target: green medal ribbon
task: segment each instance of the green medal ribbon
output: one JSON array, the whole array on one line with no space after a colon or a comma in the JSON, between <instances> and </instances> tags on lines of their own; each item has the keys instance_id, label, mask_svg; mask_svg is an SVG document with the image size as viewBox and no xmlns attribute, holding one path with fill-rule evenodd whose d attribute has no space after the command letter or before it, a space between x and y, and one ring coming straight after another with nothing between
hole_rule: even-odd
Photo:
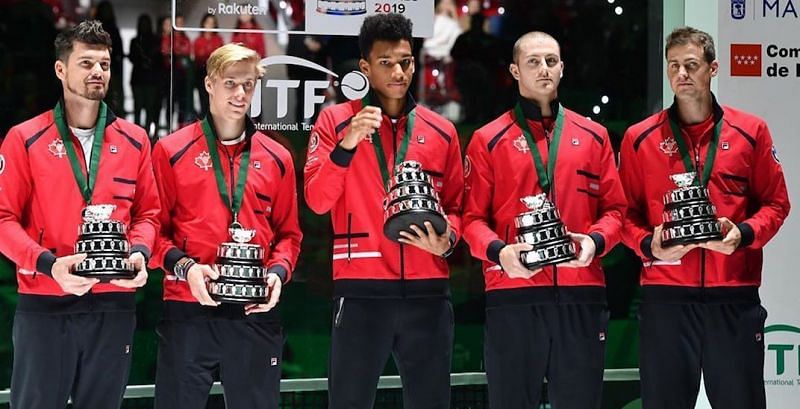
<instances>
[{"instance_id":1,"label":"green medal ribbon","mask_svg":"<svg viewBox=\"0 0 800 409\"><path fill-rule=\"evenodd\" d=\"M373 142L373 146L375 151L384 185L386 190L390 175L390 170L387 166L387 162L378 129L373 134L372 138ZM408 119L406 125L406 129L399 150L395 156L395 166L403 162L407 153L416 115L416 108L408 113ZM362 108L370 105L369 94L362 99Z\"/></svg>"},{"instance_id":2,"label":"green medal ribbon","mask_svg":"<svg viewBox=\"0 0 800 409\"><path fill-rule=\"evenodd\" d=\"M532 132L525 118L521 104L518 102L515 107L514 114L517 125L522 129L524 135L533 159L537 174L539 183L544 193L549 193L553 182L553 178L560 140L563 128L564 116L564 108L559 103L554 129L553 138L549 146L547 170L545 167L540 153L534 141Z\"/></svg>"},{"instance_id":3,"label":"green medal ribbon","mask_svg":"<svg viewBox=\"0 0 800 409\"><path fill-rule=\"evenodd\" d=\"M83 173L73 141L72 134L67 124L64 108L61 101L57 104L54 110L54 120L67 154L77 185L86 204L91 204L94 186L95 186L102 148L103 138L107 120L107 107L105 103L101 101L98 112L98 116L95 126L94 137L87 175Z\"/></svg>"},{"instance_id":4,"label":"green medal ribbon","mask_svg":"<svg viewBox=\"0 0 800 409\"><path fill-rule=\"evenodd\" d=\"M722 118L715 124L713 135L707 152L701 181L696 176L693 183L695 185L707 186L711 173L715 159L722 127ZM677 122L670 118L669 121L673 137L677 143L683 161L687 172L696 172L695 166L693 162L686 142Z\"/></svg>"},{"instance_id":5,"label":"green medal ribbon","mask_svg":"<svg viewBox=\"0 0 800 409\"><path fill-rule=\"evenodd\" d=\"M234 222L237 222L238 214L242 204L244 189L247 177L250 157L250 149L245 150L243 154L236 183L235 190L231 189L232 199L229 195L227 185L225 181L220 159L216 143L217 138L215 132L209 122L207 117L202 122L202 129L207 143L215 174L218 190L223 202L231 211L234 218Z\"/></svg>"}]
</instances>

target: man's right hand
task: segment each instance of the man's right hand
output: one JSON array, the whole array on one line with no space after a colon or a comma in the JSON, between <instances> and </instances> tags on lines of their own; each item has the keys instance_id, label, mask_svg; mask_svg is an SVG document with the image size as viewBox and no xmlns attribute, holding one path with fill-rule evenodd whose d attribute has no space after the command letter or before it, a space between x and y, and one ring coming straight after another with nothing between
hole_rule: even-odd
<instances>
[{"instance_id":1,"label":"man's right hand","mask_svg":"<svg viewBox=\"0 0 800 409\"><path fill-rule=\"evenodd\" d=\"M651 250L654 257L659 260L668 261L675 261L679 260L690 251L700 246L696 244L682 245L677 245L666 248L662 247L662 235L663 225L660 225L654 228L653 237L651 243Z\"/></svg>"},{"instance_id":2,"label":"man's right hand","mask_svg":"<svg viewBox=\"0 0 800 409\"><path fill-rule=\"evenodd\" d=\"M529 251L533 250L533 246L526 243L517 243L515 244L509 244L502 248L499 254L499 260L503 269L510 278L530 278L540 272L543 269L529 270L523 266L520 260L520 253L524 251Z\"/></svg>"},{"instance_id":3,"label":"man's right hand","mask_svg":"<svg viewBox=\"0 0 800 409\"><path fill-rule=\"evenodd\" d=\"M192 294L202 305L211 306L217 306L220 304L213 300L208 293L207 285L210 280L215 280L219 277L219 273L215 269L208 265L198 263L191 266L187 273L186 279L189 285Z\"/></svg>"},{"instance_id":4,"label":"man's right hand","mask_svg":"<svg viewBox=\"0 0 800 409\"><path fill-rule=\"evenodd\" d=\"M51 276L57 282L64 292L75 295L81 296L88 292L95 284L99 283L99 280L94 278L87 278L72 274L73 268L84 260L88 256L82 253L73 255L57 258L51 269Z\"/></svg>"},{"instance_id":5,"label":"man's right hand","mask_svg":"<svg viewBox=\"0 0 800 409\"><path fill-rule=\"evenodd\" d=\"M368 136L373 134L380 127L382 120L382 114L380 108L373 106L366 106L353 117L351 121L347 132L340 143L341 147L347 150L354 150L358 144Z\"/></svg>"}]
</instances>

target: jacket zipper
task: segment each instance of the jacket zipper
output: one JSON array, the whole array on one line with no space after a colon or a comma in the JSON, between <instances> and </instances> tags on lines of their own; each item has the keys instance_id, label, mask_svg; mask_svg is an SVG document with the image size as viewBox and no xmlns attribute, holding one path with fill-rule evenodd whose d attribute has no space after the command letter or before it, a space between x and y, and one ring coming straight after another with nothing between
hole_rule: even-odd
<instances>
[{"instance_id":1,"label":"jacket zipper","mask_svg":"<svg viewBox=\"0 0 800 409\"><path fill-rule=\"evenodd\" d=\"M401 295L402 298L405 298L406 294L405 281L405 268L404 245L400 243L400 273ZM397 123L400 119L396 120L390 119L392 133L393 149L393 164L397 159L397 132L398 128ZM390 166L389 173L392 174L394 166Z\"/></svg>"},{"instance_id":2,"label":"jacket zipper","mask_svg":"<svg viewBox=\"0 0 800 409\"><path fill-rule=\"evenodd\" d=\"M706 256L705 249L701 248L700 251L700 276L701 284L700 282L701 295L704 299L705 281L705 260ZM695 155L695 165L696 179L699 183L699 185L703 186L702 182L702 178L700 158L700 154L699 143L697 145L693 146Z\"/></svg>"},{"instance_id":3,"label":"jacket zipper","mask_svg":"<svg viewBox=\"0 0 800 409\"><path fill-rule=\"evenodd\" d=\"M40 229L38 243L41 247L43 242L44 228ZM38 270L35 268L34 267L33 275L33 279L36 279L37 273L38 275Z\"/></svg>"},{"instance_id":4,"label":"jacket zipper","mask_svg":"<svg viewBox=\"0 0 800 409\"><path fill-rule=\"evenodd\" d=\"M558 305L560 297L559 295L558 276L558 269L556 265L553 265L553 284L555 291L555 301ZM555 177L555 167L553 170L553 175L548 175L551 180L550 186L550 190L553 206L556 207L556 200ZM549 152L551 141L551 132L545 130L545 134L547 145L547 151ZM552 158L548 157L548 165ZM534 147L534 148L538 149L538 147Z\"/></svg>"},{"instance_id":5,"label":"jacket zipper","mask_svg":"<svg viewBox=\"0 0 800 409\"><path fill-rule=\"evenodd\" d=\"M347 230L347 259L349 263L351 260L351 235L352 217L352 213L348 213Z\"/></svg>"}]
</instances>

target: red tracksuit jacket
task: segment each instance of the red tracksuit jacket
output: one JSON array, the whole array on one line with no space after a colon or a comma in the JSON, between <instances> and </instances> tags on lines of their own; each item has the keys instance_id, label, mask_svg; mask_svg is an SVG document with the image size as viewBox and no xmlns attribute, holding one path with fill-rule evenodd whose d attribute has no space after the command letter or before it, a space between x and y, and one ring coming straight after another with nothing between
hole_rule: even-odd
<instances>
[{"instance_id":1,"label":"red tracksuit jacket","mask_svg":"<svg viewBox=\"0 0 800 409\"><path fill-rule=\"evenodd\" d=\"M220 196L207 143L199 121L181 129L158 142L154 148L153 158L163 210L161 214L161 228L151 265L163 268L167 274L164 279L164 300L179 301L196 303L187 283L170 274L178 260L187 255L202 264L214 265L220 243L232 241L227 230L232 221L232 214ZM231 183L231 176L237 178L243 150L252 148L239 221L244 227L256 229L256 236L250 243L259 244L265 249L264 262L269 271L278 273L287 282L297 262L302 236L299 225L294 165L289 151L272 139L257 131L248 119L246 131L246 142L231 146L224 146L218 140L213 149L217 149L228 189L236 185Z\"/></svg>"},{"instance_id":2,"label":"red tracksuit jacket","mask_svg":"<svg viewBox=\"0 0 800 409\"><path fill-rule=\"evenodd\" d=\"M363 108L359 100L333 106L322 111L311 135L305 169L305 197L309 207L319 215L330 211L333 225L333 265L334 295L341 296L374 297L428 296L448 294L449 269L445 259L412 246L402 246L386 238L383 233L384 217L382 202L386 193L379 168L377 157L369 139L362 141L354 152L348 152L338 145L348 130L349 120ZM409 97L404 115L394 123L385 114L379 132L388 164L394 164L396 151L404 135L408 112L416 109L416 118L405 160L420 161L424 170L431 176L457 241L461 231L461 205L463 190L463 175L459 140L454 127L450 122L426 108L416 105Z\"/></svg>"},{"instance_id":3,"label":"red tracksuit jacket","mask_svg":"<svg viewBox=\"0 0 800 409\"><path fill-rule=\"evenodd\" d=\"M545 267L542 271L529 279L513 279L504 274L499 265L499 251L506 244L514 243L517 232L513 217L530 210L520 201L522 197L542 193L534 163L523 133L515 120L514 112L510 110L475 132L467 150L465 161L466 184L464 214L464 239L469 245L473 256L482 260L486 291L500 296L501 290L555 286L569 287L586 286L604 287L604 277L599 258L619 242L621 226L626 203L617 171L610 141L605 127L563 107L566 113L553 178L554 193L548 197L555 202L568 231L591 235L597 246L596 255L592 263L584 268ZM551 127L546 133L539 108L528 101L522 100L523 111L538 149L547 167ZM557 101L552 106L554 114L559 109Z\"/></svg>"},{"instance_id":4,"label":"red tracksuit jacket","mask_svg":"<svg viewBox=\"0 0 800 409\"><path fill-rule=\"evenodd\" d=\"M49 275L56 257L74 254L79 227L82 222L81 211L86 205L74 177L67 154L54 121L53 109L11 128L0 149L0 250L17 265L17 276L20 294L59 296L67 295ZM139 251L149 257L158 228L158 215L160 208L151 162L149 140L143 129L115 116L109 110L92 202L96 204L111 204L117 206L111 217L126 224L132 251ZM99 283L92 288L92 293L134 292L106 283ZM84 175L86 171L83 149L78 139L73 136L72 142L75 147Z\"/></svg>"},{"instance_id":5,"label":"red tracksuit jacket","mask_svg":"<svg viewBox=\"0 0 800 409\"><path fill-rule=\"evenodd\" d=\"M629 128L626 132L621 149L620 174L629 204L624 224L623 242L645 260L640 280L642 285L697 287L718 287L759 286L761 282L762 248L777 232L789 212L790 207L783 172L777 158L772 139L765 122L754 115L726 106L720 106L714 99L713 122L723 121L719 144L708 187L712 204L716 206L717 217L726 217L738 225L742 234L741 246L730 256L703 249L692 250L676 263L653 260L651 246L653 227L662 224L663 195L677 186L668 177L673 174L687 172L676 146L670 128L668 117L677 118L676 106L662 111ZM698 144L683 133L679 137L684 138L691 152L695 152L701 163L696 169L701 170L713 132L705 132Z\"/></svg>"}]
</instances>

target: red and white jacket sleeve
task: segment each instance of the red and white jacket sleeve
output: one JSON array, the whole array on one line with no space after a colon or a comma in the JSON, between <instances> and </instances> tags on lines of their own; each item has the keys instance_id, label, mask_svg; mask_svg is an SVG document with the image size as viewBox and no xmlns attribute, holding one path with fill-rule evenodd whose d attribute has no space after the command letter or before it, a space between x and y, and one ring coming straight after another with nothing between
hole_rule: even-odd
<instances>
[{"instance_id":1,"label":"red and white jacket sleeve","mask_svg":"<svg viewBox=\"0 0 800 409\"><path fill-rule=\"evenodd\" d=\"M159 216L159 229L156 237L153 256L149 265L154 268L161 268L168 273L172 273L175 264L181 257L185 256L184 252L178 248L172 240L172 215L176 200L176 188L174 174L169 163L169 156L162 144L157 143L153 151L153 165L161 208Z\"/></svg>"},{"instance_id":2,"label":"red and white jacket sleeve","mask_svg":"<svg viewBox=\"0 0 800 409\"><path fill-rule=\"evenodd\" d=\"M626 210L627 202L622 186L608 135L604 132L604 141L600 160L601 166L598 211L598 215L591 215L597 218L586 233L591 236L599 234L602 238L602 244L597 243L597 237L592 237L598 245L596 256L603 256L621 241L622 220Z\"/></svg>"},{"instance_id":3,"label":"red and white jacket sleeve","mask_svg":"<svg viewBox=\"0 0 800 409\"><path fill-rule=\"evenodd\" d=\"M48 274L56 256L31 238L20 224L29 203L33 184L28 155L22 137L14 128L7 135L0 149L0 251L15 263L19 268Z\"/></svg>"},{"instance_id":4,"label":"red and white jacket sleeve","mask_svg":"<svg viewBox=\"0 0 800 409\"><path fill-rule=\"evenodd\" d=\"M448 156L444 174L440 200L441 204L452 230L451 243L451 248L457 243L461 236L462 232L462 209L464 190L464 175L459 138L454 128L450 132L451 141L447 153Z\"/></svg>"},{"instance_id":5,"label":"red and white jacket sleeve","mask_svg":"<svg viewBox=\"0 0 800 409\"><path fill-rule=\"evenodd\" d=\"M284 283L290 280L299 255L302 236L298 216L297 190L294 164L290 157L285 162L286 170L277 193L273 199L270 223L274 233L274 244L268 259L264 262L270 272L274 272L280 276Z\"/></svg>"},{"instance_id":6,"label":"red and white jacket sleeve","mask_svg":"<svg viewBox=\"0 0 800 409\"><path fill-rule=\"evenodd\" d=\"M645 196L643 175L641 167L633 147L634 136L626 131L621 145L619 175L625 194L628 206L623 220L622 241L626 246L634 250L641 259L653 259L651 244L654 226L651 226L647 220L647 200Z\"/></svg>"},{"instance_id":7,"label":"red and white jacket sleeve","mask_svg":"<svg viewBox=\"0 0 800 409\"><path fill-rule=\"evenodd\" d=\"M159 230L159 218L161 206L158 189L156 183L151 156L151 149L149 140L145 137L138 166L136 188L133 204L131 208L131 222L128 237L131 247L131 252L141 252L147 260L151 257Z\"/></svg>"},{"instance_id":8,"label":"red and white jacket sleeve","mask_svg":"<svg viewBox=\"0 0 800 409\"><path fill-rule=\"evenodd\" d=\"M307 158L304 170L304 194L305 200L311 210L318 214L327 213L335 204L343 193L345 179L351 162L355 153L355 149L351 151L346 150L338 145L339 139L335 132L335 125L330 111L324 109L319 116L309 139L309 144Z\"/></svg>"},{"instance_id":9,"label":"red and white jacket sleeve","mask_svg":"<svg viewBox=\"0 0 800 409\"><path fill-rule=\"evenodd\" d=\"M742 235L742 241L740 245L758 249L763 247L777 232L788 215L790 206L783 170L778 160L773 140L766 124L760 123L757 133L757 142L754 153L753 164L751 168L751 199L755 202L753 208L756 209L752 216L738 224Z\"/></svg>"},{"instance_id":10,"label":"red and white jacket sleeve","mask_svg":"<svg viewBox=\"0 0 800 409\"><path fill-rule=\"evenodd\" d=\"M465 190L463 220L464 228L464 238L469 246L472 256L485 261L499 262L494 256L506 243L493 231L488 222L492 216L490 212L495 182L491 164L491 159L482 138L474 134L468 146L465 161Z\"/></svg>"}]
</instances>

